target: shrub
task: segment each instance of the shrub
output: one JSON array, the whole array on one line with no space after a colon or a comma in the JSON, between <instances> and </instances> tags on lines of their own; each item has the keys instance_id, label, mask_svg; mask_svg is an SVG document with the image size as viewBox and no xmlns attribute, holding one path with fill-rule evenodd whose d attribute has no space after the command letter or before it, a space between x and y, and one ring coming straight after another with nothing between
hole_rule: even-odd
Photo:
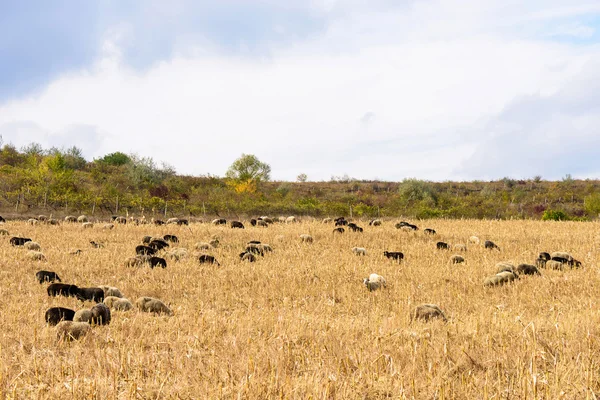
<instances>
[{"instance_id":1,"label":"shrub","mask_svg":"<svg viewBox=\"0 0 600 400\"><path fill-rule=\"evenodd\" d=\"M556 221L564 221L569 220L568 216L562 211L558 210L545 210L542 216L542 220L547 221L547 220Z\"/></svg>"}]
</instances>

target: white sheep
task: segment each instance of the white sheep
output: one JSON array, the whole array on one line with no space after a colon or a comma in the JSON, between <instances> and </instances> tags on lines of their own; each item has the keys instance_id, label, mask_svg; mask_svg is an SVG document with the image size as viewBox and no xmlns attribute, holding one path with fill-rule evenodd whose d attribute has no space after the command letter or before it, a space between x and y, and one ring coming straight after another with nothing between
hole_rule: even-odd
<instances>
[{"instance_id":1,"label":"white sheep","mask_svg":"<svg viewBox=\"0 0 600 400\"><path fill-rule=\"evenodd\" d=\"M42 252L31 250L27 253L28 258L29 258L34 261L46 261L46 258Z\"/></svg>"},{"instance_id":2,"label":"white sheep","mask_svg":"<svg viewBox=\"0 0 600 400\"><path fill-rule=\"evenodd\" d=\"M322 221L323 224L327 224L332 222L333 221L332 218L328 217L326 219L325 217Z\"/></svg>"},{"instance_id":3,"label":"white sheep","mask_svg":"<svg viewBox=\"0 0 600 400\"><path fill-rule=\"evenodd\" d=\"M102 228L105 229L109 229L109 230L114 228L114 224L110 223L106 223L108 224L104 224Z\"/></svg>"},{"instance_id":4,"label":"white sheep","mask_svg":"<svg viewBox=\"0 0 600 400\"><path fill-rule=\"evenodd\" d=\"M365 256L367 253L366 249L361 247L353 247L352 250L355 255L360 255Z\"/></svg>"},{"instance_id":5,"label":"white sheep","mask_svg":"<svg viewBox=\"0 0 600 400\"><path fill-rule=\"evenodd\" d=\"M41 251L41 247L39 243L31 241L27 242L26 242L24 246L27 250L37 251Z\"/></svg>"},{"instance_id":6,"label":"white sheep","mask_svg":"<svg viewBox=\"0 0 600 400\"><path fill-rule=\"evenodd\" d=\"M85 222L82 224L82 228L86 229L90 229L94 227L94 224L90 222Z\"/></svg>"},{"instance_id":7,"label":"white sheep","mask_svg":"<svg viewBox=\"0 0 600 400\"><path fill-rule=\"evenodd\" d=\"M369 290L369 291L373 291L382 288L386 288L386 281L384 277L375 273L371 273L369 277L364 279L363 282L365 285Z\"/></svg>"},{"instance_id":8,"label":"white sheep","mask_svg":"<svg viewBox=\"0 0 600 400\"><path fill-rule=\"evenodd\" d=\"M81 223L85 223L88 222L88 217L84 215L79 215L81 216L77 217L77 222Z\"/></svg>"},{"instance_id":9,"label":"white sheep","mask_svg":"<svg viewBox=\"0 0 600 400\"><path fill-rule=\"evenodd\" d=\"M103 286L97 286L100 288L104 291L104 294L105 298L110 296L113 297L122 298L123 294L121 292L118 288L105 285L101 285Z\"/></svg>"},{"instance_id":10,"label":"white sheep","mask_svg":"<svg viewBox=\"0 0 600 400\"><path fill-rule=\"evenodd\" d=\"M85 322L63 321L58 324L56 328L57 336L58 340L64 340L69 341L75 339L75 340L86 335L91 329L90 323Z\"/></svg>"},{"instance_id":11,"label":"white sheep","mask_svg":"<svg viewBox=\"0 0 600 400\"><path fill-rule=\"evenodd\" d=\"M286 224L287 223L293 223L297 222L297 220L295 216L290 216L285 219Z\"/></svg>"},{"instance_id":12,"label":"white sheep","mask_svg":"<svg viewBox=\"0 0 600 400\"><path fill-rule=\"evenodd\" d=\"M34 218L31 218L27 220L27 223L30 225L34 225L38 224L38 220Z\"/></svg>"},{"instance_id":13,"label":"white sheep","mask_svg":"<svg viewBox=\"0 0 600 400\"><path fill-rule=\"evenodd\" d=\"M179 219L177 218L169 218L166 222L166 224L177 224L179 223Z\"/></svg>"},{"instance_id":14,"label":"white sheep","mask_svg":"<svg viewBox=\"0 0 600 400\"><path fill-rule=\"evenodd\" d=\"M300 237L302 243L313 243L314 240L312 236L308 234L302 234L298 237Z\"/></svg>"},{"instance_id":15,"label":"white sheep","mask_svg":"<svg viewBox=\"0 0 600 400\"><path fill-rule=\"evenodd\" d=\"M209 243L203 242L199 242L195 244L194 248L197 250L207 250L211 248L211 246Z\"/></svg>"},{"instance_id":16,"label":"white sheep","mask_svg":"<svg viewBox=\"0 0 600 400\"><path fill-rule=\"evenodd\" d=\"M81 309L76 312L73 318L74 323L75 322L85 322L89 323L92 315L91 310L87 309Z\"/></svg>"},{"instance_id":17,"label":"white sheep","mask_svg":"<svg viewBox=\"0 0 600 400\"><path fill-rule=\"evenodd\" d=\"M467 251L467 246L464 244L455 244L454 247L455 250L458 251Z\"/></svg>"},{"instance_id":18,"label":"white sheep","mask_svg":"<svg viewBox=\"0 0 600 400\"><path fill-rule=\"evenodd\" d=\"M480 243L480 239L476 236L470 236L469 238L469 242L474 244L478 244Z\"/></svg>"}]
</instances>

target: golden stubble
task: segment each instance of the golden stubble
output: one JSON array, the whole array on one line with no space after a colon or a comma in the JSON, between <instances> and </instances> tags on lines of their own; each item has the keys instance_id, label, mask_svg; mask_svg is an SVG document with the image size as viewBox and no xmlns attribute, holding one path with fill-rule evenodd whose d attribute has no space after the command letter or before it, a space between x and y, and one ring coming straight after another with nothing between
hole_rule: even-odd
<instances>
[{"instance_id":1,"label":"golden stubble","mask_svg":"<svg viewBox=\"0 0 600 400\"><path fill-rule=\"evenodd\" d=\"M186 226L118 225L112 230L101 229L102 223L86 230L79 224L52 226L9 222L3 225L13 235L22 234L40 243L47 262L29 261L26 249L9 246L7 235L0 239L0 395L9 398L56 398L61 397L110 399L203 398L411 398L420 399L537 398L594 399L600 392L599 290L600 278L596 267L600 231L597 223L519 221L431 220L418 223L421 229L415 233L396 230L392 219L380 227L371 227L363 220L364 233L332 234L333 224L306 222L240 230L206 224ZM94 327L86 338L71 342L57 342L55 328L44 324L44 313L49 307L90 308L93 304L62 297L50 298L33 275L41 268L57 272L65 283L87 286L108 285L118 287L133 303L140 295L159 298L174 310L174 317L149 315L138 311L114 312L110 326ZM540 277L524 276L513 284L487 289L482 286L484 278L495 273L496 262L533 263L540 251L568 251L583 262L583 270L543 271ZM168 261L167 269L133 268L123 266L144 235L161 236L168 233L177 235L189 256L178 262ZM439 304L449 321L410 322L410 310L422 303ZM254 263L241 263L238 256L250 239L269 243L275 250ZM361 281L373 272L386 277L387 289L369 292ZM437 251L436 241L468 245L467 251ZM216 234L221 247L206 251L193 250L196 242L208 242ZM193 254L213 254L222 266L199 264ZM384 250L405 252L402 264L383 257ZM449 262L452 254L463 254L467 262L457 265ZM486 238L500 245L501 251L483 249ZM367 256L357 256L350 250L355 246L367 248ZM312 234L315 243L301 243L299 234ZM425 236L421 230L434 227L437 236ZM482 245L468 244L471 235L480 237ZM104 242L105 248L94 249L88 241ZM68 253L76 248L84 250L79 256Z\"/></svg>"}]
</instances>

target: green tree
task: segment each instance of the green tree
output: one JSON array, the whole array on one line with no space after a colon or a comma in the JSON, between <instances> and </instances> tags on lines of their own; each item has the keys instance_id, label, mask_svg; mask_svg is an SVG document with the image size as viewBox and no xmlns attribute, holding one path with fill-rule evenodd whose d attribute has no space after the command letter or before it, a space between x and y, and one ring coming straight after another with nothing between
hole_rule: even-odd
<instances>
[{"instance_id":1,"label":"green tree","mask_svg":"<svg viewBox=\"0 0 600 400\"><path fill-rule=\"evenodd\" d=\"M229 168L226 173L226 177L239 182L257 182L270 180L271 167L267 164L259 160L256 156L248 154L242 154Z\"/></svg>"},{"instance_id":2,"label":"green tree","mask_svg":"<svg viewBox=\"0 0 600 400\"><path fill-rule=\"evenodd\" d=\"M302 173L297 176L297 181L300 182L306 182L308 177L307 178L307 174L303 173Z\"/></svg>"},{"instance_id":3,"label":"green tree","mask_svg":"<svg viewBox=\"0 0 600 400\"><path fill-rule=\"evenodd\" d=\"M587 213L591 216L596 217L600 215L600 194L598 193L594 193L584 197L584 207Z\"/></svg>"},{"instance_id":4,"label":"green tree","mask_svg":"<svg viewBox=\"0 0 600 400\"><path fill-rule=\"evenodd\" d=\"M119 166L131 163L132 159L127 155L121 152L115 152L106 155L99 159L94 161L104 163L112 166Z\"/></svg>"}]
</instances>

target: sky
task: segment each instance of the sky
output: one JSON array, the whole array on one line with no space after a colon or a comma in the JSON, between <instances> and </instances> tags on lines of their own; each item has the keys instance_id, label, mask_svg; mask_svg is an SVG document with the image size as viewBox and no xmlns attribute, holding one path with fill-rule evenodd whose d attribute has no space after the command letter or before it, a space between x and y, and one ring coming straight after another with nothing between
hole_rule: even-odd
<instances>
[{"instance_id":1,"label":"sky","mask_svg":"<svg viewBox=\"0 0 600 400\"><path fill-rule=\"evenodd\" d=\"M16 2L0 1L0 133L3 141L20 147L35 142L47 148L79 146L88 161L119 150L170 164L181 174L224 176L229 165L243 153L253 154L272 167L272 179L292 181L302 172L312 181L329 180L332 176L393 181L415 178L435 181L541 177L545 179L600 178L600 60L600 2L587 0L344 0L214 0L98 0L90 3L77 0L25 0Z\"/></svg>"}]
</instances>

